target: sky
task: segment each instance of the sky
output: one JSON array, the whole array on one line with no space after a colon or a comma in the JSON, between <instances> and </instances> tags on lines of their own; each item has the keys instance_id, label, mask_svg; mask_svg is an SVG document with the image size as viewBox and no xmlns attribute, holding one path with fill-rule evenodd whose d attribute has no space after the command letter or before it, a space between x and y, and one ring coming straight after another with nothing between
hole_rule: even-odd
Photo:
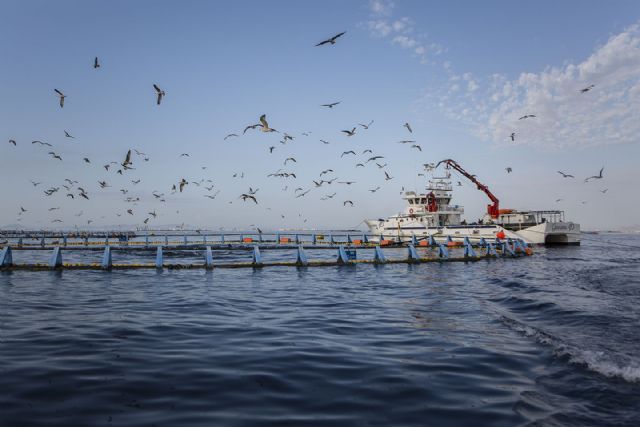
<instances>
[{"instance_id":1,"label":"sky","mask_svg":"<svg viewBox=\"0 0 640 427\"><path fill-rule=\"evenodd\" d=\"M303 2L211 1L46 1L1 0L3 24L0 28L0 226L44 229L160 227L177 224L212 229L362 228L362 219L387 217L404 209L401 189L423 191L429 176L423 165L451 157L490 188L505 209L565 209L567 219L581 223L583 229L617 229L640 224L638 157L640 152L640 1L540 1L533 5L514 1L448 2L382 0ZM454 171L454 204L464 205L469 222L483 216L489 199ZM276 132L246 131L263 113ZM132 169L117 175L118 164L104 165L123 162L129 148L145 154L132 156ZM333 46L315 44L346 30ZM154 83L167 93L157 106ZM182 192L171 190L183 177L188 183ZM604 167L603 179L583 182ZM252 190L258 203L238 197ZM366 159L379 155L382 169ZM338 179L318 188L312 181ZM54 88L66 95L63 109ZM297 177L267 176L285 171ZM80 197L78 187L84 188L90 200ZM43 191L58 187L58 191L47 197ZM333 109L321 105L340 101ZM340 132L356 128L355 136ZM285 133L295 138L281 143ZM564 179L557 171L576 176ZM97 55L101 67L92 67Z\"/></svg>"}]
</instances>

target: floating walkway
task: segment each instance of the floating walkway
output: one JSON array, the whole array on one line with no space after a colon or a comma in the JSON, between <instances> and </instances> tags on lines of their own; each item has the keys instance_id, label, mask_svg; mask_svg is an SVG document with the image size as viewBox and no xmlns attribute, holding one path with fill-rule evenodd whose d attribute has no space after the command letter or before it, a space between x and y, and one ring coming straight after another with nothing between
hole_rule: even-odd
<instances>
[{"instance_id":1,"label":"floating walkway","mask_svg":"<svg viewBox=\"0 0 640 427\"><path fill-rule=\"evenodd\" d=\"M121 270L144 269L193 269L291 267L311 267L368 264L414 264L432 262L465 262L502 257L516 258L533 254L531 248L522 240L500 240L488 241L484 239L474 244L465 238L462 242L445 241L439 243L432 237L427 240L418 241L415 237L405 246L401 241L394 244L376 244L352 241L348 244L312 245L270 244L249 243L245 240L238 244L228 243L218 244L217 250L242 250L251 252L251 262L215 262L213 245L190 243L186 240L180 244L166 244L153 244L147 240L139 245L120 244L112 245L107 242L102 245L70 245L68 241L63 245L55 245L49 248L44 244L31 246L22 244L16 246L4 245L0 251L0 271L26 270L31 271L56 270ZM14 252L51 249L51 256L49 263L22 264L14 263ZM63 254L67 252L89 250L102 250L102 256L99 263L63 263ZM113 263L113 253L121 253L130 254L134 252L147 253L151 251L155 251L155 263ZM164 250L174 253L199 251L203 263L165 263ZM295 249L295 260L287 261L263 262L261 250L287 250ZM336 249L336 258L327 260L309 260L306 250L311 249ZM407 249L407 257L399 259L390 259L385 253L391 248L397 249L402 246ZM358 259L358 250L374 250L373 259ZM418 252L417 248L421 248L422 257Z\"/></svg>"}]
</instances>

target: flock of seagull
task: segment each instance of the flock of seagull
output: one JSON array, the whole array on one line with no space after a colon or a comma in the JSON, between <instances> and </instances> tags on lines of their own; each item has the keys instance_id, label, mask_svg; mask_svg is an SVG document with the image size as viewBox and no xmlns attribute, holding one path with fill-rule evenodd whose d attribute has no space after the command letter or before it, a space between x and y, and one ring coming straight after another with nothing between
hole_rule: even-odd
<instances>
[{"instance_id":1,"label":"flock of seagull","mask_svg":"<svg viewBox=\"0 0 640 427\"><path fill-rule=\"evenodd\" d=\"M64 194L66 199L75 200L90 200L94 196L93 189L99 191L112 187L106 179L96 181L97 187L93 184L82 184L77 180L66 178L63 183L44 186L43 182L30 181L34 188L39 188L47 198L53 197L57 194ZM202 187L206 192L203 196L213 200L221 193L211 179L201 179L196 182L182 178L163 192L156 190L151 192L152 200L165 204L169 196L186 191L190 187ZM129 149L119 161L111 161L101 166L107 173L112 172L119 175L134 175L137 169L136 165L149 162L149 155L136 149ZM344 185L349 186L357 182L353 180L339 180L332 169L325 169L308 185L296 186L292 193L295 198L305 197L313 189L335 185ZM340 154L340 158L351 156L363 158L355 164L355 168L364 168L373 164L384 174L384 183L395 179L386 168L385 156L375 153L370 149L366 149L359 153L352 149L344 151ZM297 137L284 131L279 131L270 125L266 114L262 114L257 121L249 124L240 132L227 134L222 141L238 138L250 131L258 131L264 133L275 133L282 136L280 143L284 145L294 142ZM283 160L282 167L268 174L267 178L281 179L287 182L298 179L295 170L287 169L298 162L295 157L290 156ZM141 201L140 195L135 197L128 195L131 189L126 187L118 189L127 205L117 216L127 215L136 216L134 211ZM374 123L371 119L367 124L359 123L339 132L346 138L354 137L358 132L367 132ZM259 204L258 188L249 187L249 189L227 203L236 200ZM62 156L54 151L52 144L35 139L31 144L49 148L48 153L54 161L63 162ZM152 86L156 96L156 105L160 107L167 93L157 84L153 82ZM422 147L413 139L404 139L397 142L422 153ZM333 45L347 32L341 32L315 45L316 46ZM143 214L141 221L145 226L160 215L154 210ZM54 88L60 108L64 108L67 97L61 89ZM319 105L331 111L341 105L341 100ZM339 192L333 191L322 195L319 200L329 200L334 198ZM21 221L23 216L30 211L20 205L17 221ZM603 167L598 174L585 179L586 182L603 178ZM409 135L413 135L413 127L406 121L402 126ZM133 187L141 183L141 178L131 176L129 180ZM354 200L342 200L342 206L355 207ZM434 169L434 163L426 163L422 165L427 172ZM94 57L93 69L101 68L99 57ZM535 114L526 114L518 119L523 120L537 118ZM244 172L235 172L233 178L244 178ZM64 130L65 138L76 139L68 131ZM581 90L583 94L593 89L594 84ZM277 146L268 146L268 153L273 154ZM91 158L83 157L82 161L87 164L92 164ZM573 175L558 171L565 178L574 178ZM62 223L61 218L51 219L51 223ZM17 146L18 142L14 139L9 139L9 144ZM382 188L378 186L367 191L374 193ZM47 208L49 212L58 211L60 207ZM189 153L181 153L179 157L189 157ZM290 185L285 185L281 191L288 191ZM83 210L74 215L78 217L83 216ZM304 132L300 135L308 137L311 132ZM512 172L512 167L506 167L507 174ZM323 144L330 144L328 140L320 139ZM513 142L516 134L514 131L510 136ZM94 219L86 219L87 224L93 223Z\"/></svg>"}]
</instances>

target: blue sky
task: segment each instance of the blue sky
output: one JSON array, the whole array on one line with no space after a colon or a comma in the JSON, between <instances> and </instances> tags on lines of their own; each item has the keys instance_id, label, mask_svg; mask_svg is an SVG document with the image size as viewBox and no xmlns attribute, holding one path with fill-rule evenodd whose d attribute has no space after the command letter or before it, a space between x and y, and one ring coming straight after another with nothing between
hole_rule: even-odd
<instances>
[{"instance_id":1,"label":"blue sky","mask_svg":"<svg viewBox=\"0 0 640 427\"><path fill-rule=\"evenodd\" d=\"M220 228L348 227L356 226L362 219L383 217L403 209L400 189L423 189L422 164L453 157L490 187L506 207L525 209L565 208L568 217L588 228L613 228L639 223L640 204L637 200L640 117L640 3L634 1L598 2L460 2L380 1L273 2L137 1L2 1L0 105L0 169L2 173L0 225L21 224L26 227L67 228L104 225L141 226L154 210L149 227L185 223L194 227ZM464 186L456 188L455 201L465 206L468 219L474 220L484 213L487 198L462 179ZM123 160L127 150L135 148L148 156L134 156L134 168L121 176L101 165ZM265 112L271 126L296 138L281 145L282 134L242 130ZM386 182L383 171L369 161L364 168L354 166L367 160L366 148L381 156L392 179ZM321 171L330 168L336 172L325 176L356 183L313 186ZM171 186L183 178L204 184L189 184L183 193L171 194ZM341 31L348 31L335 45L315 47L316 43ZM604 167L605 179L585 184L582 179ZM154 82L167 92L161 106L155 104ZM266 177L279 170L296 173L298 179ZM237 197L255 187L258 204ZM75 198L66 197L65 178L79 181L71 191ZM401 139L415 139L423 151L396 143ZM62 110L53 89L61 89L67 96ZM87 189L90 201L77 197L77 185ZM51 186L62 189L48 198L42 192ZM573 173L577 179L562 179L557 170ZM319 105L336 101L342 103L330 110ZM522 114L537 114L537 119L517 120ZM339 131L358 127L352 138ZM100 57L101 68L93 70L93 57ZM296 199L298 186L311 192ZM62 156L62 163L46 153L52 150ZM34 139L50 143L52 148L31 143ZM375 120L368 131L357 125ZM578 93L589 84L596 84L589 93ZM411 135L402 125L407 121L414 128ZM97 182L106 180L110 186L102 190ZM141 199L134 203L124 202L126 196ZM354 207L343 206L344 200L353 200ZM223 141L229 132L241 135ZM351 149L358 154L339 157ZM163 202L151 195L164 193ZM64 129L76 138L64 138Z\"/></svg>"}]
</instances>

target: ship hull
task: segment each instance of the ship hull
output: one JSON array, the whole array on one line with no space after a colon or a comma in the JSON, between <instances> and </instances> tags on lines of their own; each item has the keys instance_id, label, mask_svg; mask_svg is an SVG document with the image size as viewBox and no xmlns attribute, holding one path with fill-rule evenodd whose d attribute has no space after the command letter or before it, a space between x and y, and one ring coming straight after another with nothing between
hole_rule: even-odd
<instances>
[{"instance_id":1,"label":"ship hull","mask_svg":"<svg viewBox=\"0 0 640 427\"><path fill-rule=\"evenodd\" d=\"M581 233L579 224L571 222L566 222L552 223L546 222L518 230L513 230L513 232L526 241L540 245L580 245L580 241Z\"/></svg>"}]
</instances>

